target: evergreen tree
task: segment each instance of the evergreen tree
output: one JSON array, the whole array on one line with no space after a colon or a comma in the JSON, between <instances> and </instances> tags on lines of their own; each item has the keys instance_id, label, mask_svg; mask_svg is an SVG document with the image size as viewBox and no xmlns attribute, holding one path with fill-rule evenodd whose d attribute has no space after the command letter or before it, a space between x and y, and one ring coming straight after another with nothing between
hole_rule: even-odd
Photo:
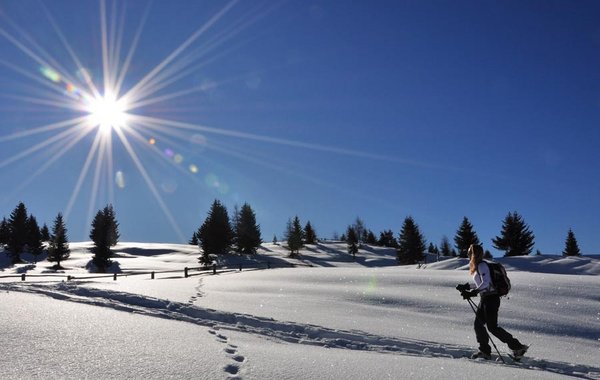
<instances>
[{"instance_id":1,"label":"evergreen tree","mask_svg":"<svg viewBox=\"0 0 600 380\"><path fill-rule=\"evenodd\" d=\"M438 250L437 246L436 246L432 243L430 243L428 247L427 252L430 254L438 255L439 254L439 250Z\"/></svg>"},{"instance_id":2,"label":"evergreen tree","mask_svg":"<svg viewBox=\"0 0 600 380\"><path fill-rule=\"evenodd\" d=\"M8 221L9 228L8 249L8 253L11 257L13 263L17 263L21 261L20 256L24 249L24 248L28 241L28 236L29 232L28 227L28 221L27 210L24 203L20 202L16 207L11 214Z\"/></svg>"},{"instance_id":3,"label":"evergreen tree","mask_svg":"<svg viewBox=\"0 0 600 380\"><path fill-rule=\"evenodd\" d=\"M286 232L285 237L287 241L287 247L290 251L290 256L294 256L299 254L299 250L303 247L304 232L301 226L298 216L295 216L293 220L289 220L287 224Z\"/></svg>"},{"instance_id":4,"label":"evergreen tree","mask_svg":"<svg viewBox=\"0 0 600 380\"><path fill-rule=\"evenodd\" d=\"M366 229L364 221L359 217L357 217L354 223L353 227L355 231L357 239L358 239L358 243L363 243L366 239L366 235L365 233Z\"/></svg>"},{"instance_id":5,"label":"evergreen tree","mask_svg":"<svg viewBox=\"0 0 600 380\"><path fill-rule=\"evenodd\" d=\"M2 221L0 223L0 248L4 248L4 245L8 244L10 236L10 229L9 224L5 217L4 217Z\"/></svg>"},{"instance_id":6,"label":"evergreen tree","mask_svg":"<svg viewBox=\"0 0 600 380\"><path fill-rule=\"evenodd\" d=\"M67 235L67 230L64 223L62 214L59 212L54 222L48 252L48 261L52 262L56 262L55 269L62 269L60 263L70 257L70 251Z\"/></svg>"},{"instance_id":7,"label":"evergreen tree","mask_svg":"<svg viewBox=\"0 0 600 380\"><path fill-rule=\"evenodd\" d=\"M109 223L103 210L99 210L92 221L91 229L89 237L93 241L94 245L92 251L94 254L92 260L99 271L104 272L111 264L110 258L112 255L110 248L110 242L111 242L109 230L110 228Z\"/></svg>"},{"instance_id":8,"label":"evergreen tree","mask_svg":"<svg viewBox=\"0 0 600 380\"><path fill-rule=\"evenodd\" d=\"M484 255L484 259L493 260L493 256L489 250L485 250Z\"/></svg>"},{"instance_id":9,"label":"evergreen tree","mask_svg":"<svg viewBox=\"0 0 600 380\"><path fill-rule=\"evenodd\" d=\"M31 214L27 221L28 225L28 238L27 245L31 254L36 258L36 262L38 257L43 251L42 238L42 234L38 225L36 218Z\"/></svg>"},{"instance_id":10,"label":"evergreen tree","mask_svg":"<svg viewBox=\"0 0 600 380\"><path fill-rule=\"evenodd\" d=\"M570 228L565 242L565 248L562 253L565 256L581 256L581 253L579 248L578 243L572 230Z\"/></svg>"},{"instance_id":11,"label":"evergreen tree","mask_svg":"<svg viewBox=\"0 0 600 380\"><path fill-rule=\"evenodd\" d=\"M473 226L469 221L467 217L464 217L462 222L454 238L455 246L459 253L460 257L467 258L467 254L469 247L473 244L480 244L477 234L473 230Z\"/></svg>"},{"instance_id":12,"label":"evergreen tree","mask_svg":"<svg viewBox=\"0 0 600 380\"><path fill-rule=\"evenodd\" d=\"M373 231L369 230L367 234L366 243L370 245L377 245L377 240Z\"/></svg>"},{"instance_id":13,"label":"evergreen tree","mask_svg":"<svg viewBox=\"0 0 600 380\"><path fill-rule=\"evenodd\" d=\"M348 226L347 231L347 245L348 253L355 257L357 252L358 252L358 239L357 235L356 230L353 226Z\"/></svg>"},{"instance_id":14,"label":"evergreen tree","mask_svg":"<svg viewBox=\"0 0 600 380\"><path fill-rule=\"evenodd\" d=\"M311 224L309 220L305 226L304 230L305 234L305 244L316 244L317 238L316 233Z\"/></svg>"},{"instance_id":15,"label":"evergreen tree","mask_svg":"<svg viewBox=\"0 0 600 380\"><path fill-rule=\"evenodd\" d=\"M46 223L44 223L40 231L41 232L42 240L42 241L47 242L51 241L50 240L50 233Z\"/></svg>"},{"instance_id":16,"label":"evergreen tree","mask_svg":"<svg viewBox=\"0 0 600 380\"><path fill-rule=\"evenodd\" d=\"M276 234L274 234L272 243L274 244L272 245L276 245L278 244L278 240Z\"/></svg>"},{"instance_id":17,"label":"evergreen tree","mask_svg":"<svg viewBox=\"0 0 600 380\"><path fill-rule=\"evenodd\" d=\"M416 264L424 259L426 248L426 244L425 240L413 218L409 216L410 217L405 218L400 234L398 256L399 262L405 264Z\"/></svg>"},{"instance_id":18,"label":"evergreen tree","mask_svg":"<svg viewBox=\"0 0 600 380\"><path fill-rule=\"evenodd\" d=\"M197 232L195 232L192 234L192 238L189 240L188 244L193 245L199 245L199 241L198 239Z\"/></svg>"},{"instance_id":19,"label":"evergreen tree","mask_svg":"<svg viewBox=\"0 0 600 380\"><path fill-rule=\"evenodd\" d=\"M109 246L115 246L118 242L120 235L118 229L119 224L116 219L115 213L112 205L110 204L103 209L104 218L106 219L107 226L108 240Z\"/></svg>"},{"instance_id":20,"label":"evergreen tree","mask_svg":"<svg viewBox=\"0 0 600 380\"><path fill-rule=\"evenodd\" d=\"M397 241L392 230L386 230L380 233L380 237L378 243L381 246L385 247L398 248L399 246Z\"/></svg>"},{"instance_id":21,"label":"evergreen tree","mask_svg":"<svg viewBox=\"0 0 600 380\"><path fill-rule=\"evenodd\" d=\"M494 247L499 250L505 251L505 256L516 256L529 255L532 251L535 237L521 216L516 212L507 215L503 222L501 233L501 235L496 237L492 240Z\"/></svg>"},{"instance_id":22,"label":"evergreen tree","mask_svg":"<svg viewBox=\"0 0 600 380\"><path fill-rule=\"evenodd\" d=\"M237 251L246 254L255 254L262 241L260 227L257 223L255 213L249 204L245 203L240 210L237 224L237 228L235 232L236 238Z\"/></svg>"},{"instance_id":23,"label":"evergreen tree","mask_svg":"<svg viewBox=\"0 0 600 380\"><path fill-rule=\"evenodd\" d=\"M240 227L240 210L237 204L236 205L235 203L230 225L231 224L233 232L232 245L237 253L241 253L242 251L238 243L238 239Z\"/></svg>"},{"instance_id":24,"label":"evergreen tree","mask_svg":"<svg viewBox=\"0 0 600 380\"><path fill-rule=\"evenodd\" d=\"M233 242L234 234L226 208L219 200L215 200L212 205L207 217L202 225L198 230L197 234L203 254L199 260L205 264L210 264L210 255L224 255L230 252Z\"/></svg>"},{"instance_id":25,"label":"evergreen tree","mask_svg":"<svg viewBox=\"0 0 600 380\"><path fill-rule=\"evenodd\" d=\"M452 256L452 253L450 244L449 240L447 236L443 236L440 245L440 252L442 256L446 256L447 257Z\"/></svg>"}]
</instances>

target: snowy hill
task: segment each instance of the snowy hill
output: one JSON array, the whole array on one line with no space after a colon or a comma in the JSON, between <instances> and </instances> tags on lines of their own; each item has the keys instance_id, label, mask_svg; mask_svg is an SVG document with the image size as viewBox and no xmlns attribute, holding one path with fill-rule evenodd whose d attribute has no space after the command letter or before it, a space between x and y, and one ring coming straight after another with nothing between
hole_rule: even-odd
<instances>
[{"instance_id":1,"label":"snowy hill","mask_svg":"<svg viewBox=\"0 0 600 380\"><path fill-rule=\"evenodd\" d=\"M299 259L290 259L281 245L265 244L256 257L232 256L219 260L220 272L190 270L188 278L184 277L183 267L198 267L198 248L190 245L125 243L116 246L116 282L111 275L97 278L85 268L91 258L89 243L71 243L72 257L63 263L65 270L55 273L48 262L10 266L3 257L0 267L0 327L3 336L0 360L3 378L161 378L316 379L449 378L457 375L474 380L493 373L495 378L554 378L571 377L600 379L600 308L600 281L597 257L567 258L544 256L499 259L509 268L513 288L509 299L502 300L499 323L525 343L532 344L530 355L521 365L464 359L477 347L472 329L473 312L453 287L468 280L465 259L451 259L422 266L396 266L394 250L372 247L361 249L355 261L347 255L344 243L325 243L304 249ZM503 355L508 348L495 339ZM21 281L21 273L26 273L26 281ZM67 274L76 278L66 282Z\"/></svg>"}]
</instances>

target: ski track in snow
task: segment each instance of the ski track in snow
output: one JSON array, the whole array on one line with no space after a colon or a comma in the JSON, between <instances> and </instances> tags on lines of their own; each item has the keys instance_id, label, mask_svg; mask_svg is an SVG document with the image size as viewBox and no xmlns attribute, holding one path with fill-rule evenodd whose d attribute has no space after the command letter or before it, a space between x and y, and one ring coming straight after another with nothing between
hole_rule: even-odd
<instances>
[{"instance_id":1,"label":"ski track in snow","mask_svg":"<svg viewBox=\"0 0 600 380\"><path fill-rule=\"evenodd\" d=\"M186 303L177 302L134 294L116 291L83 287L70 283L63 282L56 284L30 284L0 283L0 291L15 291L43 295L56 299L103 307L155 317L192 323L197 325L209 327L208 333L225 346L223 352L232 361L222 369L230 379L242 379L242 365L247 359L238 353L237 346L230 343L223 330L229 330L253 334L270 340L332 348L370 351L391 354L396 354L421 357L469 360L464 358L471 353L472 347L403 338L381 336L357 330L338 330L316 325L277 320L245 314L226 312L193 305L194 301L201 296L201 281L196 288L198 293ZM553 361L527 357L520 363L511 363L503 364L492 361L481 361L481 363L496 365L512 365L529 370L545 371L585 379L600 379L600 367Z\"/></svg>"}]
</instances>

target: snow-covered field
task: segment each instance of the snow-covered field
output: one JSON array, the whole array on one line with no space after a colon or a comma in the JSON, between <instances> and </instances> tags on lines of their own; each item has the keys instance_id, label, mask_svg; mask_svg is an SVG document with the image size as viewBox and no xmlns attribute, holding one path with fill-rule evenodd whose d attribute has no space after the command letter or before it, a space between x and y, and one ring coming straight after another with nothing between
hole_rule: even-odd
<instances>
[{"instance_id":1,"label":"snow-covered field","mask_svg":"<svg viewBox=\"0 0 600 380\"><path fill-rule=\"evenodd\" d=\"M62 264L66 269L57 274L47 261L11 266L0 252L0 365L2 378L93 378L308 379L455 378L554 378L571 377L600 379L600 258L596 256L576 258L544 256L499 259L508 267L513 287L509 299L503 299L499 323L532 348L522 364L504 364L493 361L473 361L463 357L477 348L473 331L473 311L453 287L469 280L465 259L450 259L416 268L396 266L393 251L374 247L363 248L355 260L348 256L342 243L325 243L304 249L300 259L289 259L281 246L266 243L256 257L231 257L221 260L219 274L191 269L185 279L183 267L197 267L198 248L186 245L129 243L117 245L114 270L119 275L97 278L85 268L90 260L89 243L71 243L72 257ZM508 348L496 339L499 350L504 354Z\"/></svg>"}]
</instances>

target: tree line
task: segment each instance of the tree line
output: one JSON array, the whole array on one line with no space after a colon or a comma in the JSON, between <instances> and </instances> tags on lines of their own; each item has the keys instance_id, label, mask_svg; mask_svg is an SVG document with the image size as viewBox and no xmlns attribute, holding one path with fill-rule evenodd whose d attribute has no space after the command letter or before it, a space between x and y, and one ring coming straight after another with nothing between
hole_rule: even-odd
<instances>
[{"instance_id":1,"label":"tree line","mask_svg":"<svg viewBox=\"0 0 600 380\"><path fill-rule=\"evenodd\" d=\"M63 269L60 263L70 258L70 251L67 230L62 213L58 213L53 223L52 231L50 231L45 223L40 228L36 218L33 214L29 214L24 203L20 202L11 213L8 219L4 217L0 224L0 247L4 248L6 253L14 264L23 262L21 257L23 253L27 252L34 256L36 262L42 254L47 253L47 261L56 262L53 269ZM109 248L117 244L119 238L118 223L112 205L108 205L103 209L98 211L91 225L90 239L94 242L94 246L91 250L93 254L92 261L98 270L104 272L111 264L110 258L113 254Z\"/></svg>"},{"instance_id":2,"label":"tree line","mask_svg":"<svg viewBox=\"0 0 600 380\"><path fill-rule=\"evenodd\" d=\"M355 222L347 227L345 233L341 236L334 235L334 240L346 241L348 253L355 257L361 244L395 248L399 264L412 264L424 261L426 253L466 258L469 245L481 243L474 227L467 217L463 218L454 236L454 246L445 235L438 246L427 242L414 218L408 215L405 219L397 238L392 230L384 230L376 237L375 233L366 227L362 219L356 218ZM204 223L193 235L190 244L199 245L202 252L200 261L205 264L211 263L211 256L233 252L250 254L255 253L262 241L255 214L250 205L246 203L240 210L236 208L230 221L226 207L220 201L215 200ZM521 215L516 212L509 212L502 222L502 227L499 235L491 240L494 248L505 252L505 256L514 256L531 255L535 242L535 236ZM292 257L297 256L300 250L307 244L315 244L318 240L316 232L309 220L303 228L299 216L288 219L284 234L285 247ZM564 256L580 256L581 253L573 231L569 229L563 252ZM488 258L492 258L492 254L487 249L484 254ZM273 243L278 244L277 237L273 236Z\"/></svg>"},{"instance_id":3,"label":"tree line","mask_svg":"<svg viewBox=\"0 0 600 380\"><path fill-rule=\"evenodd\" d=\"M449 256L466 258L469 245L481 243L473 226L467 217L464 217L454 236L454 247L452 247L448 238L443 236L439 247L431 242L427 247L426 240L419 227L411 216L405 218L397 240L392 230L386 230L380 233L379 239L375 239L375 234L366 228L364 222L359 218L352 224L347 227L346 233L339 238L347 242L348 252L353 255L357 254L359 243L396 248L399 262L403 264L412 264L424 261L426 253ZM492 239L493 248L505 252L505 256L516 256L531 255L535 242L535 236L521 215L516 212L509 212L503 221L500 234ZM569 228L562 255L567 256L580 256L581 252L573 231ZM492 254L486 249L485 258L492 258ZM535 253L541 255L539 250Z\"/></svg>"},{"instance_id":4,"label":"tree line","mask_svg":"<svg viewBox=\"0 0 600 380\"><path fill-rule=\"evenodd\" d=\"M412 217L408 215L405 219L397 238L392 230L383 230L378 239L359 217L348 227L343 235L333 237L347 243L348 253L355 257L361 244L395 248L400 264L412 264L424 261L426 253L466 258L468 246L481 243L469 218L464 217L454 236L454 247L445 235L438 246L427 242L418 225ZM247 202L240 208L236 205L230 219L227 209L219 200L215 200L201 226L193 233L190 244L198 245L201 251L199 261L208 266L215 256L232 253L255 254L262 243L261 230L254 211ZM51 232L45 223L40 229L36 217L29 213L22 202L17 205L8 218L4 217L0 224L0 244L13 263L21 262L21 253L28 252L36 258L46 251L48 261L56 262L55 268L61 268L61 262L69 258L70 252L66 226L61 213L56 216ZM97 212L93 220L89 237L94 242L92 262L99 271L104 272L111 264L112 250L119 240L119 227L113 207L109 204ZM505 256L531 255L535 242L535 236L521 215L516 212L509 212L503 221L500 234L491 240L494 248L505 252ZM303 227L298 217L288 219L284 234L285 245L292 257L297 255L306 244L318 243L317 233L309 220ZM564 256L580 256L581 254L574 232L569 228L563 252ZM273 236L273 243L278 244L277 237ZM486 251L486 257L492 257L491 253Z\"/></svg>"}]
</instances>

